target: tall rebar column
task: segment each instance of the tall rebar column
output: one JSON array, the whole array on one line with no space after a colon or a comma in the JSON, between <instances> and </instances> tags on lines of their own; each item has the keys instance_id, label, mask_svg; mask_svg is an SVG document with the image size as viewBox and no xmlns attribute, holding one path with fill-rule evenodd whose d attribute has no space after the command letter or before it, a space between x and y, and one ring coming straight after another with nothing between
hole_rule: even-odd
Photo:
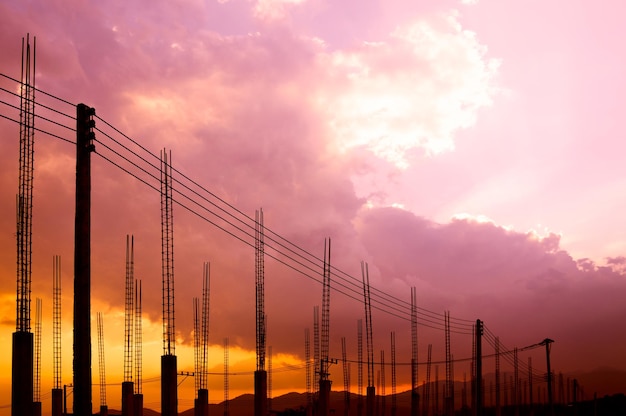
<instances>
[{"instance_id":1,"label":"tall rebar column","mask_svg":"<svg viewBox=\"0 0 626 416\"><path fill-rule=\"evenodd\" d=\"M445 331L445 342L446 364L446 377L444 391L444 399L445 415L452 416L454 409L454 392L453 387L454 385L452 377L452 360L451 356L450 333L450 320L449 311L444 311Z\"/></svg>"},{"instance_id":2,"label":"tall rebar column","mask_svg":"<svg viewBox=\"0 0 626 416\"><path fill-rule=\"evenodd\" d=\"M347 357L346 344L346 338L342 336L341 340L342 350L342 366L343 370L344 392L344 415L347 416L350 414L350 382L349 377Z\"/></svg>"},{"instance_id":3,"label":"tall rebar column","mask_svg":"<svg viewBox=\"0 0 626 416\"><path fill-rule=\"evenodd\" d=\"M418 378L418 349L417 316L417 309L416 288L412 286L411 291L411 347L412 345L411 354L411 416L417 416L419 407Z\"/></svg>"},{"instance_id":4,"label":"tall rebar column","mask_svg":"<svg viewBox=\"0 0 626 416\"><path fill-rule=\"evenodd\" d=\"M135 371L133 404L134 410L134 416L143 416L143 403L142 380L142 337L142 284L141 280L135 280L135 305L134 309L135 313L134 330L134 346L135 356L134 365Z\"/></svg>"},{"instance_id":5,"label":"tall rebar column","mask_svg":"<svg viewBox=\"0 0 626 416\"><path fill-rule=\"evenodd\" d=\"M428 416L431 410L429 406L430 400L430 392L431 382L430 384L431 377L432 355L432 344L428 344L427 355L426 380L424 386L425 386L423 396L423 415Z\"/></svg>"},{"instance_id":6,"label":"tall rebar column","mask_svg":"<svg viewBox=\"0 0 626 416\"><path fill-rule=\"evenodd\" d=\"M501 394L500 396L501 391L500 356L500 346L499 337L496 337L495 340L495 412L496 416L501 416Z\"/></svg>"},{"instance_id":7,"label":"tall rebar column","mask_svg":"<svg viewBox=\"0 0 626 416\"><path fill-rule=\"evenodd\" d=\"M367 357L367 374L368 382L366 392L366 403L365 407L367 416L373 416L375 408L375 399L376 393L374 385L374 373L373 340L373 336L371 312L371 303L368 267L367 263L362 262L361 264L364 293L364 301L366 324L366 335Z\"/></svg>"},{"instance_id":8,"label":"tall rebar column","mask_svg":"<svg viewBox=\"0 0 626 416\"><path fill-rule=\"evenodd\" d=\"M330 413L330 400L331 382L329 379L329 367L331 363L329 356L329 336L330 314L330 281L331 277L330 264L330 256L331 244L329 238L327 243L325 239L324 250L323 276L322 313L322 321L320 345L320 363L319 386L320 393L319 402L319 415L326 416Z\"/></svg>"},{"instance_id":9,"label":"tall rebar column","mask_svg":"<svg viewBox=\"0 0 626 416\"><path fill-rule=\"evenodd\" d=\"M194 322L194 339L195 377L197 396L195 403L196 416L204 416L208 415L208 395L207 372L208 341L209 321L209 303L210 271L210 264L206 261L203 266L202 293L202 302L198 298L194 298L195 317Z\"/></svg>"},{"instance_id":10,"label":"tall rebar column","mask_svg":"<svg viewBox=\"0 0 626 416\"><path fill-rule=\"evenodd\" d=\"M52 406L51 416L61 416L63 408L63 391L61 387L61 307L61 257L57 255L53 257L53 386L51 398Z\"/></svg>"},{"instance_id":11,"label":"tall rebar column","mask_svg":"<svg viewBox=\"0 0 626 416\"><path fill-rule=\"evenodd\" d=\"M358 356L357 379L358 384L357 407L357 416L363 416L363 323L362 319L357 319L357 352Z\"/></svg>"},{"instance_id":12,"label":"tall rebar column","mask_svg":"<svg viewBox=\"0 0 626 416\"><path fill-rule=\"evenodd\" d=\"M133 369L133 358L134 296L134 236L127 234L126 239L125 283L125 315L124 346L124 379L122 383L122 416L134 416L134 408L133 404L134 396Z\"/></svg>"},{"instance_id":13,"label":"tall rebar column","mask_svg":"<svg viewBox=\"0 0 626 416\"><path fill-rule=\"evenodd\" d=\"M37 297L36 302L35 329L34 348L34 354L35 358L34 362L33 403L32 416L41 416L42 407L41 406L41 344L42 310L42 300Z\"/></svg>"},{"instance_id":14,"label":"tall rebar column","mask_svg":"<svg viewBox=\"0 0 626 416\"><path fill-rule=\"evenodd\" d=\"M312 415L312 404L313 400L312 393L312 383L313 375L311 359L310 340L310 331L308 327L305 330L305 366L306 400L306 411L308 416Z\"/></svg>"},{"instance_id":15,"label":"tall rebar column","mask_svg":"<svg viewBox=\"0 0 626 416\"><path fill-rule=\"evenodd\" d=\"M391 331L391 374L392 390L392 394L391 415L395 416L397 411L397 391L396 387L397 383L396 366L396 352L395 331Z\"/></svg>"},{"instance_id":16,"label":"tall rebar column","mask_svg":"<svg viewBox=\"0 0 626 416\"><path fill-rule=\"evenodd\" d=\"M108 416L108 409L106 395L106 377L105 366L104 343L103 320L103 316L102 312L97 312L97 317L98 348L99 366L99 373L100 395L100 416Z\"/></svg>"},{"instance_id":17,"label":"tall rebar column","mask_svg":"<svg viewBox=\"0 0 626 416\"><path fill-rule=\"evenodd\" d=\"M91 217L91 152L95 150L93 143L95 137L93 132L95 109L89 107L84 104L77 104L77 148L75 232L74 255L74 342L73 346L74 356L73 364L74 382L73 395L75 416L92 416L91 327L90 283L91 279L90 245Z\"/></svg>"},{"instance_id":18,"label":"tall rebar column","mask_svg":"<svg viewBox=\"0 0 626 416\"><path fill-rule=\"evenodd\" d=\"M161 153L161 229L162 251L162 310L163 332L163 354L161 358L161 415L166 416L177 416L177 359L175 353L175 322L174 299L174 258L173 235L173 211L171 152L168 159L168 154L164 149Z\"/></svg>"},{"instance_id":19,"label":"tall rebar column","mask_svg":"<svg viewBox=\"0 0 626 416\"><path fill-rule=\"evenodd\" d=\"M229 390L229 339L227 336L224 340L224 411L223 416L230 416Z\"/></svg>"},{"instance_id":20,"label":"tall rebar column","mask_svg":"<svg viewBox=\"0 0 626 416\"><path fill-rule=\"evenodd\" d=\"M255 277L256 299L256 370L254 374L254 416L267 416L267 373L265 369L266 339L266 334L264 304L264 240L263 211L261 209L256 211L255 216Z\"/></svg>"},{"instance_id":21,"label":"tall rebar column","mask_svg":"<svg viewBox=\"0 0 626 416\"><path fill-rule=\"evenodd\" d=\"M476 409L476 416L483 416L483 391L482 382L483 384L482 375L482 346L483 324L482 320L477 320L476 323L475 333L476 341L476 355L475 359L476 365L476 397L475 401Z\"/></svg>"},{"instance_id":22,"label":"tall rebar column","mask_svg":"<svg viewBox=\"0 0 626 416\"><path fill-rule=\"evenodd\" d=\"M16 308L16 330L13 334L12 343L12 391L11 412L12 416L30 415L32 412L33 394L33 336L30 325L31 280L32 260L32 208L33 194L35 91L35 49L36 39L33 37L32 62L30 39L28 34L26 39L22 38L22 59L20 93L20 135L19 176L18 192L16 204L17 228L16 236L17 244L17 285Z\"/></svg>"}]
</instances>

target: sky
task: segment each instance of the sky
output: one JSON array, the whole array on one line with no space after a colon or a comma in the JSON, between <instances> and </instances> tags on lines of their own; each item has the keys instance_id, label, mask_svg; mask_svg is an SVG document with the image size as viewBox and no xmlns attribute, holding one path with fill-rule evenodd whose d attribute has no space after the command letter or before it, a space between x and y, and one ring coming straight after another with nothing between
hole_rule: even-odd
<instances>
[{"instance_id":1,"label":"sky","mask_svg":"<svg viewBox=\"0 0 626 416\"><path fill-rule=\"evenodd\" d=\"M72 127L73 104L84 103L97 109L96 127L130 146L129 138L153 154L171 150L174 168L250 219L262 207L266 229L322 258L325 238L332 239L332 266L361 281L361 261L367 262L371 287L407 302L415 286L418 306L436 315L441 329L445 310L461 330L452 333L453 356L471 356L471 324L478 318L508 348L528 346L552 338L552 368L570 378L604 367L625 371L626 261L626 211L623 110L625 93L624 2L453 0L423 1L236 0L126 1L51 0L46 2L4 0L0 2L0 74L19 79L22 37L36 36L36 87L65 103L39 92L36 99L61 113L38 106L36 113ZM144 380L158 378L161 339L160 193L111 164L113 140L97 131L96 153L92 157L92 327L95 358L95 312L104 312L109 408L116 408L123 374L125 243L128 233L135 238L135 276L143 281ZM254 248L190 211L174 205L177 355L179 370L193 371L192 299L201 291L202 264L211 262L210 368L223 372L223 340L229 337L232 371L230 396L251 391L255 357ZM39 131L35 135L32 298L43 298L42 394L52 385L52 256L62 256L63 292L63 381L71 384L73 237L75 154L73 132L39 118L35 126L62 139ZM285 371L303 363L305 328L313 328L313 307L321 303L322 287L316 280L284 265L270 242L265 262L265 301L275 377L274 393L305 389L303 369ZM5 117L19 119L19 99L6 91L19 92L16 82L1 77L0 132L0 248L0 342L8 357L15 324L15 196L18 184L19 126ZM357 320L365 318L362 298L344 296L331 281L330 356L341 357L341 337L346 337L350 356L356 358ZM374 348L390 354L390 331L397 333L398 362L410 361L410 322L375 308L373 312ZM444 332L419 321L419 361L424 363L427 344L433 344L433 360L444 360ZM10 359L0 365L0 415L10 411ZM524 364L531 356L534 368L545 371L544 350L534 349L519 355ZM586 392L618 393L626 383L623 377L610 386L587 385ZM193 401L193 380L181 381L181 411ZM158 382L144 384L147 406L158 409ZM222 401L222 377L210 377L210 402ZM340 364L334 368L334 389L342 386ZM99 404L99 388L94 386L94 409ZM458 380L470 369L455 367ZM411 384L401 372L398 385Z\"/></svg>"}]
</instances>

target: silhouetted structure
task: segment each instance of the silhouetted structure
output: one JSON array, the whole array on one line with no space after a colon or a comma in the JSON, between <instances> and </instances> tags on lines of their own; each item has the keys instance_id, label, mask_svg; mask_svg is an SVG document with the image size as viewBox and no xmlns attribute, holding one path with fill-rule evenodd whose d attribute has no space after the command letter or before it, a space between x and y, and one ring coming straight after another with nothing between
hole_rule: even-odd
<instances>
[{"instance_id":1,"label":"silhouetted structure","mask_svg":"<svg viewBox=\"0 0 626 416\"><path fill-rule=\"evenodd\" d=\"M91 152L95 150L93 143L95 122L93 118L95 110L83 104L77 104L77 119L76 197L74 257L74 355L73 368L74 380L73 395L75 416L91 416L92 412L91 350L90 293L91 265L90 258L91 250L90 246L91 216Z\"/></svg>"},{"instance_id":2,"label":"silhouetted structure","mask_svg":"<svg viewBox=\"0 0 626 416\"><path fill-rule=\"evenodd\" d=\"M327 243L325 239L324 250L323 277L322 312L322 319L320 345L320 358L319 389L318 412L319 416L328 416L330 409L330 400L331 382L329 379L329 367L331 363L329 356L329 335L330 313L330 256L331 244L329 238Z\"/></svg>"},{"instance_id":3,"label":"silhouetted structure","mask_svg":"<svg viewBox=\"0 0 626 416\"><path fill-rule=\"evenodd\" d=\"M162 253L162 310L163 332L163 354L161 358L161 410L162 416L177 416L178 412L177 407L177 359L175 353L175 325L174 302L174 262L173 239L173 212L171 153L168 161L168 155L164 149L161 153L161 231Z\"/></svg>"},{"instance_id":4,"label":"silhouetted structure","mask_svg":"<svg viewBox=\"0 0 626 416\"><path fill-rule=\"evenodd\" d=\"M419 407L418 378L418 343L417 320L417 311L416 288L412 286L411 291L411 369L411 416L417 416Z\"/></svg>"},{"instance_id":5,"label":"silhouetted structure","mask_svg":"<svg viewBox=\"0 0 626 416\"><path fill-rule=\"evenodd\" d=\"M374 384L374 369L373 346L373 335L371 315L371 304L368 267L367 263L361 262L364 293L364 300L366 324L366 335L367 357L367 374L368 382L366 392L366 402L365 407L367 416L373 416L375 408L375 398L376 394Z\"/></svg>"},{"instance_id":6,"label":"silhouetted structure","mask_svg":"<svg viewBox=\"0 0 626 416\"><path fill-rule=\"evenodd\" d=\"M36 302L35 329L34 350L35 359L34 364L33 399L33 403L32 416L41 416L42 407L41 398L41 349L42 303L41 299L37 297Z\"/></svg>"},{"instance_id":7,"label":"silhouetted structure","mask_svg":"<svg viewBox=\"0 0 626 416\"><path fill-rule=\"evenodd\" d=\"M97 312L97 326L98 340L99 372L100 394L100 416L108 416L108 409L106 395L106 377L105 366L104 343L103 316L101 312Z\"/></svg>"},{"instance_id":8,"label":"silhouetted structure","mask_svg":"<svg viewBox=\"0 0 626 416\"><path fill-rule=\"evenodd\" d=\"M13 334L12 341L12 393L11 412L12 416L32 415L33 393L33 336L30 325L31 280L32 262L32 218L34 151L35 58L36 38L33 38L32 59L29 34L26 39L22 38L22 60L20 94L20 137L19 180L17 200L17 230L16 234L17 248L17 283L16 330Z\"/></svg>"},{"instance_id":9,"label":"silhouetted structure","mask_svg":"<svg viewBox=\"0 0 626 416\"><path fill-rule=\"evenodd\" d=\"M141 280L135 280L135 302L134 309L135 313L134 326L135 335L134 340L135 359L134 364L135 371L134 390L133 404L134 410L134 416L143 416L143 403L142 380L142 361L143 363L142 351L142 284Z\"/></svg>"},{"instance_id":10,"label":"silhouetted structure","mask_svg":"<svg viewBox=\"0 0 626 416\"><path fill-rule=\"evenodd\" d=\"M53 386L51 398L52 406L51 416L61 416L63 408L63 393L61 387L61 257L57 255L53 257L53 380Z\"/></svg>"},{"instance_id":11,"label":"silhouetted structure","mask_svg":"<svg viewBox=\"0 0 626 416\"><path fill-rule=\"evenodd\" d=\"M133 358L134 296L134 237L131 235L126 235L126 242L125 281L125 308L124 347L124 379L121 386L122 390L122 416L134 416L134 405Z\"/></svg>"},{"instance_id":12,"label":"silhouetted structure","mask_svg":"<svg viewBox=\"0 0 626 416\"><path fill-rule=\"evenodd\" d=\"M264 306L264 238L263 211L261 209L256 211L255 216L255 275L256 297L256 370L254 374L254 390L255 416L267 416L267 373L265 369L266 341L266 328Z\"/></svg>"}]
</instances>

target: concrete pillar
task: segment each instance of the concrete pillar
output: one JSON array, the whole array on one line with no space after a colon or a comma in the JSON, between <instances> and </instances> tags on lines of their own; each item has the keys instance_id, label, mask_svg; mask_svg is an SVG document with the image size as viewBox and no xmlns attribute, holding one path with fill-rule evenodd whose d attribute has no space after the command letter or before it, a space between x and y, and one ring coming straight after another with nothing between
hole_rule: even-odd
<instances>
[{"instance_id":1,"label":"concrete pillar","mask_svg":"<svg viewBox=\"0 0 626 416\"><path fill-rule=\"evenodd\" d=\"M254 416L267 416L267 372L263 370L258 370L254 372Z\"/></svg>"},{"instance_id":2,"label":"concrete pillar","mask_svg":"<svg viewBox=\"0 0 626 416\"><path fill-rule=\"evenodd\" d=\"M143 394L135 394L133 403L134 409L134 416L143 416Z\"/></svg>"},{"instance_id":3,"label":"concrete pillar","mask_svg":"<svg viewBox=\"0 0 626 416\"><path fill-rule=\"evenodd\" d=\"M131 381L124 381L122 384L122 416L134 416L134 408L133 404L134 398L134 383Z\"/></svg>"},{"instance_id":4,"label":"concrete pillar","mask_svg":"<svg viewBox=\"0 0 626 416\"><path fill-rule=\"evenodd\" d=\"M178 416L177 409L177 359L175 355L163 355L161 358L161 411L162 416Z\"/></svg>"},{"instance_id":5,"label":"concrete pillar","mask_svg":"<svg viewBox=\"0 0 626 416\"><path fill-rule=\"evenodd\" d=\"M331 380L319 380L319 403L318 407L319 411L319 416L328 416L330 412L330 402Z\"/></svg>"},{"instance_id":6,"label":"concrete pillar","mask_svg":"<svg viewBox=\"0 0 626 416\"><path fill-rule=\"evenodd\" d=\"M35 416L41 416L42 414L42 403L40 402L33 402L32 407L32 415Z\"/></svg>"},{"instance_id":7,"label":"concrete pillar","mask_svg":"<svg viewBox=\"0 0 626 416\"><path fill-rule=\"evenodd\" d=\"M208 390L206 389L199 389L198 392L197 406L196 407L198 410L197 416L208 416Z\"/></svg>"},{"instance_id":8,"label":"concrete pillar","mask_svg":"<svg viewBox=\"0 0 626 416\"><path fill-rule=\"evenodd\" d=\"M14 416L32 415L33 393L33 334L29 332L20 331L13 333L12 341L12 392L11 415Z\"/></svg>"},{"instance_id":9,"label":"concrete pillar","mask_svg":"<svg viewBox=\"0 0 626 416\"><path fill-rule=\"evenodd\" d=\"M63 389L52 389L51 399L52 405L51 412L51 416L62 416L63 408Z\"/></svg>"},{"instance_id":10,"label":"concrete pillar","mask_svg":"<svg viewBox=\"0 0 626 416\"><path fill-rule=\"evenodd\" d=\"M366 416L374 416L375 414L375 401L376 397L375 388L374 386L368 386L366 389Z\"/></svg>"}]
</instances>

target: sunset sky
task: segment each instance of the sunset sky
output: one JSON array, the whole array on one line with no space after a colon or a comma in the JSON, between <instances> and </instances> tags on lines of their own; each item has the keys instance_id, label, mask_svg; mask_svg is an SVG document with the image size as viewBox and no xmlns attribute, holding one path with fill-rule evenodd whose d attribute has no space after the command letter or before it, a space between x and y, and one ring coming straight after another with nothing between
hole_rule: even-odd
<instances>
[{"instance_id":1,"label":"sunset sky","mask_svg":"<svg viewBox=\"0 0 626 416\"><path fill-rule=\"evenodd\" d=\"M508 348L528 346L552 338L552 369L572 377L604 367L626 371L626 301L626 159L624 116L626 89L625 2L461 0L183 0L177 1L1 0L0 5L0 74L19 79L22 36L36 36L36 87L73 104L84 103L96 109L98 128L131 145L107 123L157 156L161 149L171 150L174 168L250 218L262 206L267 228L321 258L326 237L332 238L332 265L361 280L361 261L368 262L371 287L410 302L410 287L416 287L418 306L442 317L445 310L467 328L478 318ZM127 233L135 237L135 276L143 281L145 404L159 410L158 382L161 348L160 193L109 163L112 140L97 132L96 154L92 155L92 274L93 380L98 381L95 312L104 313L109 408L118 408L123 369L125 242ZM178 370L193 371L192 299L200 294L203 262L211 262L210 368L222 372L223 340L229 336L231 349L231 397L251 391L255 357L254 249L179 206L173 206ZM37 131L35 138L32 298L44 299L42 389L47 412L52 381L52 256L61 254L63 277L63 381L72 383L72 304L75 147L60 139ZM266 256L266 314L275 370L274 394L305 388L303 369L284 371L303 364L305 328L313 328L313 307L322 303L322 285ZM3 117L0 121L0 348L7 359L0 361L0 415L10 414L10 345L15 326L15 198L18 184L19 126ZM332 291L330 313L331 357L341 357L341 337L347 337L349 356L356 360L356 321L364 318L363 302ZM390 331L396 331L398 362L410 362L410 322L375 309L373 315L375 357L390 353ZM420 363L429 344L433 344L433 360L445 360L444 333L420 323ZM471 356L471 335L452 334L452 352L457 359ZM193 380L181 380L179 411L192 406ZM35 126L74 142L73 132L40 119ZM73 116L75 108L38 92L37 101ZM545 351L534 349L519 355L524 364L530 355L538 372L545 371ZM223 400L221 376L210 376L210 402ZM38 106L36 113L73 127L73 120ZM331 367L333 389L342 389L341 365ZM0 102L0 115L19 120L19 111ZM19 98L0 90L0 101L19 106ZM0 87L18 93L17 83L1 76ZM461 364L454 371L460 381L470 368ZM602 394L624 391L623 380ZM93 385L94 410L99 406L99 387ZM397 383L405 386L411 382L402 372ZM356 366L352 365L353 389L356 393ZM589 395L601 387L587 386Z\"/></svg>"}]
</instances>

